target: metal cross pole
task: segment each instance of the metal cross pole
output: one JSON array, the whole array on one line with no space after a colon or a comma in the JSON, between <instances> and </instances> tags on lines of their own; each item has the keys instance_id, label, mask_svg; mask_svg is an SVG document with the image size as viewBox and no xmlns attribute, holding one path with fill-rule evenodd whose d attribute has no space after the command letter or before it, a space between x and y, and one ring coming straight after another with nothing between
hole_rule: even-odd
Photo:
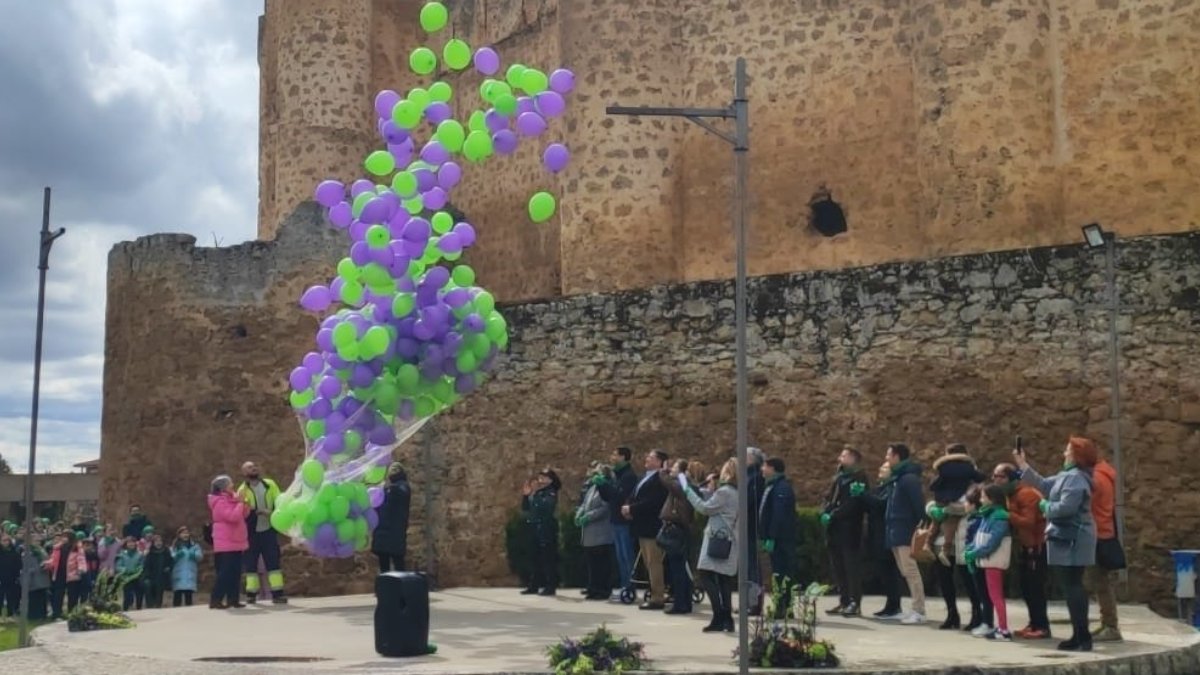
<instances>
[{"instance_id":1,"label":"metal cross pole","mask_svg":"<svg viewBox=\"0 0 1200 675\"><path fill-rule=\"evenodd\" d=\"M1116 255L1116 237L1114 232L1105 232L1106 284L1109 297L1109 330L1111 419L1112 423L1111 440L1114 467L1116 471L1115 496L1116 535L1124 542L1124 479L1120 424L1121 417L1120 376L1119 351L1118 318L1120 310L1120 297L1117 284L1115 259ZM1122 583L1126 583L1128 579L1128 571L1124 569L1119 572L1119 578Z\"/></svg>"},{"instance_id":2,"label":"metal cross pole","mask_svg":"<svg viewBox=\"0 0 1200 675\"><path fill-rule=\"evenodd\" d=\"M748 437L747 361L746 348L747 294L746 274L747 186L749 131L746 64L744 58L737 58L735 73L735 92L733 102L726 108L680 108L608 106L606 112L613 115L684 117L734 146L735 176L733 203L733 216L736 245L735 295L736 349L736 455L739 485L738 493L737 552L750 550L757 542L748 542L749 492L745 484ZM748 673L749 599L750 594L747 561L741 560L738 565L739 645L739 673ZM713 126L705 118L734 119L734 133L730 134Z\"/></svg>"},{"instance_id":3,"label":"metal cross pole","mask_svg":"<svg viewBox=\"0 0 1200 675\"><path fill-rule=\"evenodd\" d=\"M39 403L46 277L50 252L54 242L65 233L65 228L59 228L52 233L49 228L50 216L51 188L47 186L44 190L43 219L40 234L39 283L36 325L34 372L31 420L30 445L25 487L25 507L24 522L25 530L18 644L22 646L29 646L29 635L28 620L30 583L36 563L32 551L32 531L34 496L34 481L39 410Z\"/></svg>"}]
</instances>

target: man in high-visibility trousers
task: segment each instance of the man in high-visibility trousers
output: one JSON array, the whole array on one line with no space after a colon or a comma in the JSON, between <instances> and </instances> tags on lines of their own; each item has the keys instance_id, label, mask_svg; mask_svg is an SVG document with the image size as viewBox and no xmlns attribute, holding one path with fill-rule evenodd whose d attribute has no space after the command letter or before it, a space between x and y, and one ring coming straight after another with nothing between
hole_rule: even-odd
<instances>
[{"instance_id":1,"label":"man in high-visibility trousers","mask_svg":"<svg viewBox=\"0 0 1200 675\"><path fill-rule=\"evenodd\" d=\"M262 477L259 467L253 461L247 461L241 466L245 481L238 487L238 494L250 507L247 525L249 547L244 556L245 589L248 603L255 604L260 589L259 564L260 556L266 569L273 602L277 604L287 604L287 599L284 590L284 578L281 570L280 549L277 534L270 523L270 517L281 491L276 482L269 478Z\"/></svg>"}]
</instances>

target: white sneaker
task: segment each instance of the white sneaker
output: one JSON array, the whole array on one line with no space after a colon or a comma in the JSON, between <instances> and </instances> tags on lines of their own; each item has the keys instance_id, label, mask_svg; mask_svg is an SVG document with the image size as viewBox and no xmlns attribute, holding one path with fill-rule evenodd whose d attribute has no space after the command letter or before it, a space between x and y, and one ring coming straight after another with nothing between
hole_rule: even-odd
<instances>
[{"instance_id":1,"label":"white sneaker","mask_svg":"<svg viewBox=\"0 0 1200 675\"><path fill-rule=\"evenodd\" d=\"M911 611L902 617L899 623L906 625L916 625L923 624L927 621L924 615L915 611Z\"/></svg>"},{"instance_id":2,"label":"white sneaker","mask_svg":"<svg viewBox=\"0 0 1200 675\"><path fill-rule=\"evenodd\" d=\"M974 637L985 637L992 632L994 628L985 624L979 626L971 631L971 635Z\"/></svg>"}]
</instances>

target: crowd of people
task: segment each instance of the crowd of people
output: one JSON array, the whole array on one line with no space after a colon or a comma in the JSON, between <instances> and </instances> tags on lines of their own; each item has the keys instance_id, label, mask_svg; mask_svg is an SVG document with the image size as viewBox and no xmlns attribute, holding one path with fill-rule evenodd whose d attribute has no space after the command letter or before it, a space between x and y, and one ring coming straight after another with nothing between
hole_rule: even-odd
<instances>
[{"instance_id":1,"label":"crowd of people","mask_svg":"<svg viewBox=\"0 0 1200 675\"><path fill-rule=\"evenodd\" d=\"M1116 473L1089 438L1071 437L1064 450L1062 470L1045 478L1030 465L1021 447L989 474L981 472L963 444L949 444L934 464L926 500L925 472L904 443L888 444L874 482L865 468L861 451L845 446L820 510L839 602L825 613L848 618L862 617L864 559L877 558L886 604L872 618L908 625L926 625L925 588L919 564L931 565L947 610L940 630L963 630L974 636L998 641L1051 639L1047 602L1049 571L1054 570L1067 601L1072 634L1057 646L1065 651L1090 651L1094 641L1120 641L1114 574L1125 565L1115 520ZM682 615L692 613L691 525L696 513L708 517L695 563L713 610L705 632L734 631L731 601L739 566L744 564L751 585L750 612L762 614L764 592L774 584L798 579L796 494L785 474L785 461L750 447L746 473L740 476L732 458L711 474L696 462L671 458L659 448L641 457L642 471L633 469L634 452L625 446L616 448L606 462L594 462L587 473L574 514L587 564L586 600L630 601L637 589L636 570L644 569L647 598L638 608ZM527 534L534 547L533 571L522 593L549 596L557 594L560 477L548 467L522 486L522 507ZM1029 624L1016 632L1009 627L1004 593L1006 574L1015 565ZM749 491L748 542L737 541L738 489ZM1100 602L1100 627L1090 627L1085 573ZM791 599L784 583L773 613L790 612ZM958 588L965 590L971 610L965 625L958 608ZM911 597L908 611L900 603L905 584Z\"/></svg>"}]
</instances>

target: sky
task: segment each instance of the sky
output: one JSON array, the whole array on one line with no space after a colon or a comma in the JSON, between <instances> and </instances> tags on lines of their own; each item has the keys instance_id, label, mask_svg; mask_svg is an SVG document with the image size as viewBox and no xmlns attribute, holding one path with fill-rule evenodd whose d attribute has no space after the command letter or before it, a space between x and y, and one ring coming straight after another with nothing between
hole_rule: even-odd
<instances>
[{"instance_id":1,"label":"sky","mask_svg":"<svg viewBox=\"0 0 1200 675\"><path fill-rule=\"evenodd\" d=\"M67 471L77 462L99 457L107 254L114 244L157 232L189 232L203 245L230 245L254 238L256 232L258 113L257 20L262 11L262 0L55 0L51 2L0 0L0 229L0 371L7 373L0 386L0 454L17 473L26 471L29 445L38 278L37 261L44 186L52 186L51 228L66 227L67 233L53 245L47 282L45 328L36 471Z\"/></svg>"}]
</instances>

